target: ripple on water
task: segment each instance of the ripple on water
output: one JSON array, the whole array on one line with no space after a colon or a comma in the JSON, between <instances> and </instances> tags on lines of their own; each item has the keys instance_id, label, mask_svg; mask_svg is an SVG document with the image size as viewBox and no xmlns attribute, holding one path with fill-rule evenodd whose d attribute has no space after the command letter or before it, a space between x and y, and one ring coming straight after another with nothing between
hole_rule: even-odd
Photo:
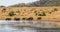
<instances>
[{"instance_id":1,"label":"ripple on water","mask_svg":"<svg viewBox=\"0 0 60 32\"><path fill-rule=\"evenodd\" d=\"M19 30L17 27L14 28L10 26L6 25L0 25L0 32L37 32L37 29L29 27L25 27L21 28L20 26ZM0 24L6 24L10 21L6 22L8 21L0 21Z\"/></svg>"}]
</instances>

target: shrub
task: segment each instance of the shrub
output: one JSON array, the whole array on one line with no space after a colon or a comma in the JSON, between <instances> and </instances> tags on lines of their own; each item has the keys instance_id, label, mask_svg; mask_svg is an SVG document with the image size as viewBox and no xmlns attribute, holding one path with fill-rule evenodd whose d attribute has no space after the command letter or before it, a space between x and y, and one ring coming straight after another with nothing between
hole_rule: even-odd
<instances>
[{"instance_id":1,"label":"shrub","mask_svg":"<svg viewBox=\"0 0 60 32\"><path fill-rule=\"evenodd\" d=\"M26 20L33 20L33 18L31 17Z\"/></svg>"},{"instance_id":2,"label":"shrub","mask_svg":"<svg viewBox=\"0 0 60 32\"><path fill-rule=\"evenodd\" d=\"M55 8L54 11L58 11L59 10Z\"/></svg>"},{"instance_id":3,"label":"shrub","mask_svg":"<svg viewBox=\"0 0 60 32\"><path fill-rule=\"evenodd\" d=\"M34 8L29 11L31 11L36 10Z\"/></svg>"},{"instance_id":4,"label":"shrub","mask_svg":"<svg viewBox=\"0 0 60 32\"><path fill-rule=\"evenodd\" d=\"M40 13L42 14L38 14L38 16L46 16L45 12Z\"/></svg>"},{"instance_id":5,"label":"shrub","mask_svg":"<svg viewBox=\"0 0 60 32\"><path fill-rule=\"evenodd\" d=\"M51 12L54 12L54 10L51 10Z\"/></svg>"},{"instance_id":6,"label":"shrub","mask_svg":"<svg viewBox=\"0 0 60 32\"><path fill-rule=\"evenodd\" d=\"M6 10L6 8L2 9L5 10Z\"/></svg>"},{"instance_id":7,"label":"shrub","mask_svg":"<svg viewBox=\"0 0 60 32\"><path fill-rule=\"evenodd\" d=\"M52 12L49 12L50 15Z\"/></svg>"},{"instance_id":8,"label":"shrub","mask_svg":"<svg viewBox=\"0 0 60 32\"><path fill-rule=\"evenodd\" d=\"M26 20L26 18L22 18L22 20Z\"/></svg>"},{"instance_id":9,"label":"shrub","mask_svg":"<svg viewBox=\"0 0 60 32\"><path fill-rule=\"evenodd\" d=\"M19 9L18 11L15 12L20 13Z\"/></svg>"},{"instance_id":10,"label":"shrub","mask_svg":"<svg viewBox=\"0 0 60 32\"><path fill-rule=\"evenodd\" d=\"M6 12L6 8L2 8L4 9L1 11L5 13Z\"/></svg>"},{"instance_id":11,"label":"shrub","mask_svg":"<svg viewBox=\"0 0 60 32\"><path fill-rule=\"evenodd\" d=\"M10 13L9 11L9 16L14 16L15 15L13 11L11 11Z\"/></svg>"},{"instance_id":12,"label":"shrub","mask_svg":"<svg viewBox=\"0 0 60 32\"><path fill-rule=\"evenodd\" d=\"M4 20L11 20L11 18L7 18Z\"/></svg>"},{"instance_id":13,"label":"shrub","mask_svg":"<svg viewBox=\"0 0 60 32\"><path fill-rule=\"evenodd\" d=\"M43 18L39 17L36 19L39 20Z\"/></svg>"},{"instance_id":14,"label":"shrub","mask_svg":"<svg viewBox=\"0 0 60 32\"><path fill-rule=\"evenodd\" d=\"M37 13L37 11L34 11L34 13Z\"/></svg>"},{"instance_id":15,"label":"shrub","mask_svg":"<svg viewBox=\"0 0 60 32\"><path fill-rule=\"evenodd\" d=\"M37 12L35 15L37 16Z\"/></svg>"},{"instance_id":16,"label":"shrub","mask_svg":"<svg viewBox=\"0 0 60 32\"><path fill-rule=\"evenodd\" d=\"M16 19L16 21L21 19L19 18L14 18L15 21Z\"/></svg>"}]
</instances>

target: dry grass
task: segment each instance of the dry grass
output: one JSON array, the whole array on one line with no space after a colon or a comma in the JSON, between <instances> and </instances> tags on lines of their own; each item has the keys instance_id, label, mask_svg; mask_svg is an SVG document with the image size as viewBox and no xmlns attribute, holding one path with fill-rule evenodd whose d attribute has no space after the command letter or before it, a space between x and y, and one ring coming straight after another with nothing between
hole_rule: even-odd
<instances>
[{"instance_id":1,"label":"dry grass","mask_svg":"<svg viewBox=\"0 0 60 32\"><path fill-rule=\"evenodd\" d=\"M6 12L2 12L2 11L4 7L3 7L1 8L0 9L0 19L3 20L7 18L12 18L10 19L18 18L23 19L21 18L26 18L33 17L34 20L37 20L38 16L39 17L43 18L39 20L59 20L60 18L60 7L9 7L6 8ZM40 16L36 15L36 13L41 14L42 12L42 11L46 13L46 16ZM10 11L15 11L13 12L17 15L11 16L8 15ZM54 11L55 8L59 11ZM38 12L35 12L36 11Z\"/></svg>"}]
</instances>

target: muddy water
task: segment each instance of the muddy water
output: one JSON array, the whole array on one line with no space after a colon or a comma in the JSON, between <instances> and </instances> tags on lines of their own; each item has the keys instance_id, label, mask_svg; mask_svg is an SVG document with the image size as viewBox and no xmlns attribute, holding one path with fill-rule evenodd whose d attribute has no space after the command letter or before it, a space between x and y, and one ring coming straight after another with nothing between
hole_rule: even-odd
<instances>
[{"instance_id":1,"label":"muddy water","mask_svg":"<svg viewBox=\"0 0 60 32\"><path fill-rule=\"evenodd\" d=\"M6 24L10 23L10 21L5 21L0 20L0 32L37 32L37 29L36 28L26 27L13 27ZM15 21L11 21L11 22L15 23L16 22L17 24L18 20L17 22Z\"/></svg>"}]
</instances>

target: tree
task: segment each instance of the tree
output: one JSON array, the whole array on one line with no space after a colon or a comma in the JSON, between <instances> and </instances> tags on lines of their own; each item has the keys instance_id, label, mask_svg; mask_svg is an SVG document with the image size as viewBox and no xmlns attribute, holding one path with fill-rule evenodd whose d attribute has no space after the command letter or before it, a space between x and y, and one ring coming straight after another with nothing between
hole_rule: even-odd
<instances>
[{"instance_id":1,"label":"tree","mask_svg":"<svg viewBox=\"0 0 60 32\"><path fill-rule=\"evenodd\" d=\"M36 1L31 3L22 3L14 5L11 6L13 7L36 7L47 6L60 6L60 0L38 0L40 1Z\"/></svg>"},{"instance_id":2,"label":"tree","mask_svg":"<svg viewBox=\"0 0 60 32\"><path fill-rule=\"evenodd\" d=\"M60 6L60 0L41 0L31 3L32 5L40 7L38 6Z\"/></svg>"}]
</instances>

